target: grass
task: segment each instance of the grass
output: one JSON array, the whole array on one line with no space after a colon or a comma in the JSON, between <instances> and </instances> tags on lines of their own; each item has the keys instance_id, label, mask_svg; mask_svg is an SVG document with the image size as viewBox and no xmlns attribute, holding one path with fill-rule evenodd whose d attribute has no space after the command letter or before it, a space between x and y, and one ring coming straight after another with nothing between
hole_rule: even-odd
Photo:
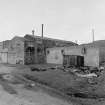
<instances>
[{"instance_id":1,"label":"grass","mask_svg":"<svg viewBox=\"0 0 105 105\"><path fill-rule=\"evenodd\" d=\"M95 98L99 97L100 100L102 98L100 97L105 97L105 88L104 83L105 83L104 79L105 75L104 73L103 76L99 77L97 80L99 84L98 85L94 85L94 86L89 84L87 79L85 78L80 78L76 76L72 73L68 72L64 72L60 70L50 70L50 69L46 71L41 72L33 71L33 72L28 68L23 68L21 69L21 68L19 69L15 72L13 73L16 75L21 75L29 80L31 80L38 83L42 84L55 89L63 93L69 94L71 95L77 93L81 93L83 92L90 96L83 96L87 98L73 97L69 99L73 101L74 102L81 103L83 105L92 105L96 104L97 105L101 105L99 101L96 99ZM76 94L77 96L79 95L83 95L81 94ZM104 102L102 101L101 101L102 103Z\"/></svg>"},{"instance_id":2,"label":"grass","mask_svg":"<svg viewBox=\"0 0 105 105\"><path fill-rule=\"evenodd\" d=\"M101 97L105 97L105 90L103 77L96 81L99 81L98 84L94 85L92 85L88 83L88 79L84 78L77 77L77 76L70 72L62 72L64 71L57 69L59 70L50 70L50 69L46 71L39 72L35 71L31 71L28 67L28 69L24 68L26 69L19 70L15 73L16 75L20 74L24 76L26 78L33 81L37 82L41 84L43 84L50 87L58 90L67 94L82 93L89 94L90 98L92 95L94 98L94 95Z\"/></svg>"},{"instance_id":3,"label":"grass","mask_svg":"<svg viewBox=\"0 0 105 105\"><path fill-rule=\"evenodd\" d=\"M0 84L1 84L4 90L11 94L17 94L17 92L14 88L13 90L13 87L9 85L9 84L4 81L1 81L0 79Z\"/></svg>"},{"instance_id":4,"label":"grass","mask_svg":"<svg viewBox=\"0 0 105 105\"><path fill-rule=\"evenodd\" d=\"M76 77L74 74L61 71L62 70L50 70L49 68L49 70L41 72L36 72L38 71L31 72L29 69L28 71L24 70L19 70L18 73L22 75L26 78L33 81L43 84L56 89L66 93L69 92L69 93L79 91L82 89L84 91L85 91L84 88L85 87L87 87L86 83L87 81L87 79L81 78ZM17 72L16 74L18 75Z\"/></svg>"}]
</instances>

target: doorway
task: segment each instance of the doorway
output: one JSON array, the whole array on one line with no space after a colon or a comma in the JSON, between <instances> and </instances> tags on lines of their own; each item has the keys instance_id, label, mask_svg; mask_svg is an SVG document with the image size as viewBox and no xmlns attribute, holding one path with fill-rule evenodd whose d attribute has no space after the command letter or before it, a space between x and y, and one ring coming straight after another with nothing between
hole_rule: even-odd
<instances>
[{"instance_id":1,"label":"doorway","mask_svg":"<svg viewBox=\"0 0 105 105\"><path fill-rule=\"evenodd\" d=\"M25 53L25 64L34 64L35 55L35 51L34 47L27 47Z\"/></svg>"},{"instance_id":2,"label":"doorway","mask_svg":"<svg viewBox=\"0 0 105 105\"><path fill-rule=\"evenodd\" d=\"M63 65L64 65L68 67L69 66L76 66L77 67L84 66L84 56L72 55L64 55L63 60Z\"/></svg>"}]
</instances>

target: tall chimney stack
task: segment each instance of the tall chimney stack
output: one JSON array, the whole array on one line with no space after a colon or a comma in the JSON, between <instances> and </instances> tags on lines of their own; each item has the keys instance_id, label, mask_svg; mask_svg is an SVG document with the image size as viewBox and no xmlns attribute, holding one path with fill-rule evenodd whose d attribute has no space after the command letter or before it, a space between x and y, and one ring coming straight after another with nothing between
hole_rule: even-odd
<instances>
[{"instance_id":1,"label":"tall chimney stack","mask_svg":"<svg viewBox=\"0 0 105 105\"><path fill-rule=\"evenodd\" d=\"M43 38L43 32L44 24L42 24L42 40Z\"/></svg>"}]
</instances>

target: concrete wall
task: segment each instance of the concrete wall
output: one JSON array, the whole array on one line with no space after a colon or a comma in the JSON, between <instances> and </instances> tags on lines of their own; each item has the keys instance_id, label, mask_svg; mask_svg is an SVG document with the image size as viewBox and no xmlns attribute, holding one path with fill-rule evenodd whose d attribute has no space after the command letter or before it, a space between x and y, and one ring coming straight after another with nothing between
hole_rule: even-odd
<instances>
[{"instance_id":1,"label":"concrete wall","mask_svg":"<svg viewBox=\"0 0 105 105\"><path fill-rule=\"evenodd\" d=\"M8 53L8 63L13 64L24 64L24 40L22 40L22 39L18 37L14 37L11 41L11 43Z\"/></svg>"},{"instance_id":2,"label":"concrete wall","mask_svg":"<svg viewBox=\"0 0 105 105\"><path fill-rule=\"evenodd\" d=\"M99 48L100 52L100 55L99 53L100 57L99 56L100 59L100 63L101 65L104 61L105 63L105 47L101 47Z\"/></svg>"},{"instance_id":3,"label":"concrete wall","mask_svg":"<svg viewBox=\"0 0 105 105\"><path fill-rule=\"evenodd\" d=\"M4 49L3 48L3 42L0 42L0 50Z\"/></svg>"},{"instance_id":4,"label":"concrete wall","mask_svg":"<svg viewBox=\"0 0 105 105\"><path fill-rule=\"evenodd\" d=\"M88 48L87 50L87 54L84 55L84 62L85 64L83 65L87 66L91 66L98 67L99 65L99 49L97 48Z\"/></svg>"},{"instance_id":5,"label":"concrete wall","mask_svg":"<svg viewBox=\"0 0 105 105\"><path fill-rule=\"evenodd\" d=\"M99 64L99 49L98 48L90 47L85 47L79 46L77 47L71 47L65 48L65 55L77 55L84 56L84 65L87 66L95 66L96 67L97 66L98 68ZM86 48L86 54L83 54L82 51L83 48Z\"/></svg>"},{"instance_id":6,"label":"concrete wall","mask_svg":"<svg viewBox=\"0 0 105 105\"><path fill-rule=\"evenodd\" d=\"M78 55L83 56L82 52L81 54L82 47L78 47L74 46L75 47L65 47L64 50L65 53L63 54L68 55Z\"/></svg>"},{"instance_id":7,"label":"concrete wall","mask_svg":"<svg viewBox=\"0 0 105 105\"><path fill-rule=\"evenodd\" d=\"M67 47L61 48L63 47L59 48L55 47L57 48L51 48L47 49L51 52L50 53L46 55L47 63L62 64L63 64L63 56L61 52L62 48L64 50L64 54L67 55L73 55L84 56L84 65L87 66L93 66L98 67L99 65L99 49L98 48L90 47L91 48L87 47L86 50L86 54L83 54L82 51L83 47L81 46L75 46L71 47ZM56 59L56 57L57 55L58 59Z\"/></svg>"},{"instance_id":8,"label":"concrete wall","mask_svg":"<svg viewBox=\"0 0 105 105\"><path fill-rule=\"evenodd\" d=\"M16 53L14 52L9 52L8 55L8 63L11 64L16 64Z\"/></svg>"},{"instance_id":9,"label":"concrete wall","mask_svg":"<svg viewBox=\"0 0 105 105\"><path fill-rule=\"evenodd\" d=\"M8 55L8 52L0 52L0 63L8 63L8 57L7 59Z\"/></svg>"},{"instance_id":10,"label":"concrete wall","mask_svg":"<svg viewBox=\"0 0 105 105\"><path fill-rule=\"evenodd\" d=\"M46 52L46 61L47 63L56 64L63 64L63 56L61 50L64 48L57 48L53 49L47 49ZM49 52L49 53L48 54L48 52Z\"/></svg>"}]
</instances>

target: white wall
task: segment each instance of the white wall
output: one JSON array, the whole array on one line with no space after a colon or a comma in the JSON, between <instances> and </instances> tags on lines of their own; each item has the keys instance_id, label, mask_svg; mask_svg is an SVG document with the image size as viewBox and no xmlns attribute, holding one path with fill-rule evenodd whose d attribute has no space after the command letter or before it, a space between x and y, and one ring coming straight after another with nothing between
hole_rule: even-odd
<instances>
[{"instance_id":1,"label":"white wall","mask_svg":"<svg viewBox=\"0 0 105 105\"><path fill-rule=\"evenodd\" d=\"M84 62L86 66L91 66L98 67L99 65L99 49L95 48L88 48L87 53L88 54L84 55Z\"/></svg>"},{"instance_id":2,"label":"white wall","mask_svg":"<svg viewBox=\"0 0 105 105\"><path fill-rule=\"evenodd\" d=\"M87 66L93 66L98 67L99 65L99 49L94 47L85 47L86 49L86 54L83 54L82 51L83 47L81 46L77 46L79 47L73 47L65 48L65 55L77 55L84 56L84 65Z\"/></svg>"},{"instance_id":3,"label":"white wall","mask_svg":"<svg viewBox=\"0 0 105 105\"><path fill-rule=\"evenodd\" d=\"M7 55L8 57L7 52L0 52L0 63L7 63L8 62L7 58L8 59L7 57Z\"/></svg>"},{"instance_id":4,"label":"white wall","mask_svg":"<svg viewBox=\"0 0 105 105\"><path fill-rule=\"evenodd\" d=\"M82 52L81 54L82 47L65 47L64 49L65 55L78 55L83 56Z\"/></svg>"},{"instance_id":5,"label":"white wall","mask_svg":"<svg viewBox=\"0 0 105 105\"><path fill-rule=\"evenodd\" d=\"M14 52L9 52L8 55L8 63L11 64L16 64L16 53Z\"/></svg>"},{"instance_id":6,"label":"white wall","mask_svg":"<svg viewBox=\"0 0 105 105\"><path fill-rule=\"evenodd\" d=\"M63 49L48 49L46 52L49 50L49 54L46 53L47 55L46 54L47 58L46 59L47 63L56 64L63 64L63 56L61 50Z\"/></svg>"},{"instance_id":7,"label":"white wall","mask_svg":"<svg viewBox=\"0 0 105 105\"><path fill-rule=\"evenodd\" d=\"M51 48L47 49L51 52L48 54L47 55L47 63L59 64L63 64L63 57L61 51L63 48L65 55L75 55L84 56L84 65L87 66L91 66L98 67L99 65L99 49L97 48L91 47L87 47L86 50L86 54L83 54L81 50L82 50L83 47L81 46L75 46L71 47L59 48Z\"/></svg>"},{"instance_id":8,"label":"white wall","mask_svg":"<svg viewBox=\"0 0 105 105\"><path fill-rule=\"evenodd\" d=\"M12 48L10 47L8 55L9 55L8 58L8 63L13 64L19 63L20 64L24 64L24 42L21 38L17 37L15 37L11 40L11 44Z\"/></svg>"}]
</instances>

